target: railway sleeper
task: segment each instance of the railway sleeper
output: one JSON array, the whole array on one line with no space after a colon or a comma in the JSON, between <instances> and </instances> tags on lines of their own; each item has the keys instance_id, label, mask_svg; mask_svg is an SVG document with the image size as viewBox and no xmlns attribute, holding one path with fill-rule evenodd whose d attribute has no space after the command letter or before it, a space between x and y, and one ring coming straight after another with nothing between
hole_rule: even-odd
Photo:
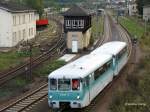
<instances>
[{"instance_id":1,"label":"railway sleeper","mask_svg":"<svg viewBox=\"0 0 150 112\"><path fill-rule=\"evenodd\" d=\"M30 97L31 98L43 96L43 94L38 93Z\"/></svg>"},{"instance_id":2,"label":"railway sleeper","mask_svg":"<svg viewBox=\"0 0 150 112\"><path fill-rule=\"evenodd\" d=\"M22 102L18 104L16 104L16 106L23 105L28 105L33 102L30 102L32 101L28 102Z\"/></svg>"},{"instance_id":3,"label":"railway sleeper","mask_svg":"<svg viewBox=\"0 0 150 112\"><path fill-rule=\"evenodd\" d=\"M5 111L8 112L17 112L21 110L22 108L19 107L15 108L13 107Z\"/></svg>"},{"instance_id":4,"label":"railway sleeper","mask_svg":"<svg viewBox=\"0 0 150 112\"><path fill-rule=\"evenodd\" d=\"M42 96L43 95L37 94L35 95L34 95L28 98L29 99L36 99Z\"/></svg>"},{"instance_id":5,"label":"railway sleeper","mask_svg":"<svg viewBox=\"0 0 150 112\"><path fill-rule=\"evenodd\" d=\"M20 102L30 102L35 100L31 97L28 97L28 98Z\"/></svg>"},{"instance_id":6,"label":"railway sleeper","mask_svg":"<svg viewBox=\"0 0 150 112\"><path fill-rule=\"evenodd\" d=\"M21 102L15 105L25 104L28 104L34 101L24 101L22 102Z\"/></svg>"},{"instance_id":7,"label":"railway sleeper","mask_svg":"<svg viewBox=\"0 0 150 112\"><path fill-rule=\"evenodd\" d=\"M4 112L16 112L18 111L12 110L7 110Z\"/></svg>"},{"instance_id":8,"label":"railway sleeper","mask_svg":"<svg viewBox=\"0 0 150 112\"><path fill-rule=\"evenodd\" d=\"M16 105L11 108L21 109L25 107L27 105Z\"/></svg>"},{"instance_id":9,"label":"railway sleeper","mask_svg":"<svg viewBox=\"0 0 150 112\"><path fill-rule=\"evenodd\" d=\"M48 90L45 89L43 89L41 90L35 94L44 93L47 91L49 90L47 89Z\"/></svg>"},{"instance_id":10,"label":"railway sleeper","mask_svg":"<svg viewBox=\"0 0 150 112\"><path fill-rule=\"evenodd\" d=\"M48 88L44 89L43 88L42 92L47 92L48 90Z\"/></svg>"},{"instance_id":11,"label":"railway sleeper","mask_svg":"<svg viewBox=\"0 0 150 112\"><path fill-rule=\"evenodd\" d=\"M48 92L47 91L49 90L45 91L44 90L39 93L40 94L47 94Z\"/></svg>"},{"instance_id":12,"label":"railway sleeper","mask_svg":"<svg viewBox=\"0 0 150 112\"><path fill-rule=\"evenodd\" d=\"M18 104L23 104L26 105L30 103L28 102L24 102L26 101L20 103Z\"/></svg>"},{"instance_id":13,"label":"railway sleeper","mask_svg":"<svg viewBox=\"0 0 150 112\"><path fill-rule=\"evenodd\" d=\"M39 94L38 94L35 96L33 97L41 97L45 95L46 94L41 94L43 93Z\"/></svg>"}]
</instances>

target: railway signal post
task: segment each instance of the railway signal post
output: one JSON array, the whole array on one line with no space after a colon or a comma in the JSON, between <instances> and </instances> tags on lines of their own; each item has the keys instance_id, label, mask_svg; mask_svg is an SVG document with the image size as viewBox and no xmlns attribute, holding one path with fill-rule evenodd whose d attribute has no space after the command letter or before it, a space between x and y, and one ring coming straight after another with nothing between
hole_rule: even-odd
<instances>
[{"instance_id":1,"label":"railway signal post","mask_svg":"<svg viewBox=\"0 0 150 112\"><path fill-rule=\"evenodd\" d=\"M32 80L32 49L33 45L30 43L29 42L29 46L30 56L30 64L29 75L29 79Z\"/></svg>"},{"instance_id":2,"label":"railway signal post","mask_svg":"<svg viewBox=\"0 0 150 112\"><path fill-rule=\"evenodd\" d=\"M26 67L26 71L27 77L29 80L32 80L32 52L33 44L29 42L28 41L27 39L27 45L29 53L29 59L30 57L29 62L29 67Z\"/></svg>"}]
</instances>

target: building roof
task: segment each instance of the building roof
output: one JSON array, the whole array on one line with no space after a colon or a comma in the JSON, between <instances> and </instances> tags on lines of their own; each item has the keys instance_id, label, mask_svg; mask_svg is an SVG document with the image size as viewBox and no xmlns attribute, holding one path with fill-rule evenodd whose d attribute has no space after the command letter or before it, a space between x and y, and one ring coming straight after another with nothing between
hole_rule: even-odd
<instances>
[{"instance_id":1,"label":"building roof","mask_svg":"<svg viewBox=\"0 0 150 112\"><path fill-rule=\"evenodd\" d=\"M90 55L86 55L66 65L52 72L49 76L49 78L61 79L64 78L70 78L74 79L76 78L80 79L78 78L83 78L90 74L94 71L102 66L107 62L112 59L112 55L104 54L88 54Z\"/></svg>"},{"instance_id":2,"label":"building roof","mask_svg":"<svg viewBox=\"0 0 150 112\"><path fill-rule=\"evenodd\" d=\"M23 12L31 12L35 11L35 10L31 8L21 4L22 5L11 2L6 2L0 1L0 9L6 10L6 11L14 13Z\"/></svg>"},{"instance_id":3,"label":"building roof","mask_svg":"<svg viewBox=\"0 0 150 112\"><path fill-rule=\"evenodd\" d=\"M91 52L91 54L95 54L102 53L115 55L119 53L125 46L126 46L128 45L124 42L116 41L111 41L113 42L109 42L104 44L100 47Z\"/></svg>"},{"instance_id":4,"label":"building roof","mask_svg":"<svg viewBox=\"0 0 150 112\"><path fill-rule=\"evenodd\" d=\"M129 1L129 5L137 4L136 1Z\"/></svg>"},{"instance_id":5,"label":"building roof","mask_svg":"<svg viewBox=\"0 0 150 112\"><path fill-rule=\"evenodd\" d=\"M73 5L73 7L72 7L68 10L66 12L65 11L63 15L66 16L87 16L91 15L91 11L82 7L81 7L78 5Z\"/></svg>"}]
</instances>

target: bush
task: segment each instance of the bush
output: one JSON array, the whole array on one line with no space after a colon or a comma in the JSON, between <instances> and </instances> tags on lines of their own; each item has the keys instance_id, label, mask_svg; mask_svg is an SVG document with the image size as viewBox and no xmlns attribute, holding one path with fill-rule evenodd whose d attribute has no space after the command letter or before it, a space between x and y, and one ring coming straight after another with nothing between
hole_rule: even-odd
<instances>
[{"instance_id":1,"label":"bush","mask_svg":"<svg viewBox=\"0 0 150 112\"><path fill-rule=\"evenodd\" d=\"M67 63L64 61L60 61L56 60L58 61L54 61L50 63L49 64L44 66L40 69L37 70L36 73L37 74L40 76L47 76L48 75L53 71L61 67Z\"/></svg>"}]
</instances>

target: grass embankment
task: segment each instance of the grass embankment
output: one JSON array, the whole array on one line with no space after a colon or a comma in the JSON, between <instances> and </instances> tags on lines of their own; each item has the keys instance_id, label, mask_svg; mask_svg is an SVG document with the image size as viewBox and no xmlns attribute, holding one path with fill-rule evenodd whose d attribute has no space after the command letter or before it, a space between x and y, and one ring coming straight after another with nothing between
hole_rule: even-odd
<instances>
[{"instance_id":1,"label":"grass embankment","mask_svg":"<svg viewBox=\"0 0 150 112\"><path fill-rule=\"evenodd\" d=\"M128 85L127 89L125 90L121 88L120 88L114 93L114 97L110 106L110 108L111 112L149 112L150 110L150 72L150 34L150 30L149 33L147 35L143 34L142 33L144 28L134 22L132 23L131 20L124 20L127 22L129 21L131 24L128 23L124 23L124 26L129 30L137 29L138 30L134 30L134 34L136 34L140 37L141 35L141 38L138 38L140 47L141 48L142 56L140 62L137 64L136 65L135 69L131 74L127 75L127 78L126 78ZM139 32L140 31L142 32Z\"/></svg>"},{"instance_id":2,"label":"grass embankment","mask_svg":"<svg viewBox=\"0 0 150 112\"><path fill-rule=\"evenodd\" d=\"M12 51L10 52L4 53L0 53L0 71L3 70L5 70L9 68L14 67L17 65L21 64L23 61L23 57L25 56L20 56L16 51Z\"/></svg>"},{"instance_id":3,"label":"grass embankment","mask_svg":"<svg viewBox=\"0 0 150 112\"><path fill-rule=\"evenodd\" d=\"M23 64L26 60L26 58L29 58L30 54L29 49L24 51L19 52L16 50L11 51L7 52L3 53L5 52L1 52L0 55L0 71L6 70L10 68L12 68L18 65ZM35 57L35 56L40 54L40 50L39 49L35 47L35 48L32 49L32 56Z\"/></svg>"},{"instance_id":4,"label":"grass embankment","mask_svg":"<svg viewBox=\"0 0 150 112\"><path fill-rule=\"evenodd\" d=\"M97 38L101 36L103 34L104 26L104 16L100 16L99 18L98 16L98 21L97 23L97 18L95 17L92 18L92 35L91 39L93 39L90 41L95 42L93 41L97 40ZM96 35L98 32L98 37L96 37ZM97 28L98 28L98 29L97 30Z\"/></svg>"},{"instance_id":5,"label":"grass embankment","mask_svg":"<svg viewBox=\"0 0 150 112\"><path fill-rule=\"evenodd\" d=\"M129 32L132 36L137 36L139 38L144 35L145 30L144 29L142 26L137 23L137 21L133 21L132 19L125 17L119 17L119 21L121 25L122 24Z\"/></svg>"},{"instance_id":6,"label":"grass embankment","mask_svg":"<svg viewBox=\"0 0 150 112\"><path fill-rule=\"evenodd\" d=\"M61 67L67 63L65 61L61 61L55 60L56 61L49 62L42 67L35 71L34 71L33 75L34 74L38 76L47 76L53 71Z\"/></svg>"},{"instance_id":7,"label":"grass embankment","mask_svg":"<svg viewBox=\"0 0 150 112\"><path fill-rule=\"evenodd\" d=\"M25 85L30 83L31 82L25 79L27 78L23 77L18 77L8 82L7 85L0 89L0 102L2 102L4 100L9 99L10 96L14 96L14 94L23 93L25 89L24 87L27 86Z\"/></svg>"}]
</instances>

